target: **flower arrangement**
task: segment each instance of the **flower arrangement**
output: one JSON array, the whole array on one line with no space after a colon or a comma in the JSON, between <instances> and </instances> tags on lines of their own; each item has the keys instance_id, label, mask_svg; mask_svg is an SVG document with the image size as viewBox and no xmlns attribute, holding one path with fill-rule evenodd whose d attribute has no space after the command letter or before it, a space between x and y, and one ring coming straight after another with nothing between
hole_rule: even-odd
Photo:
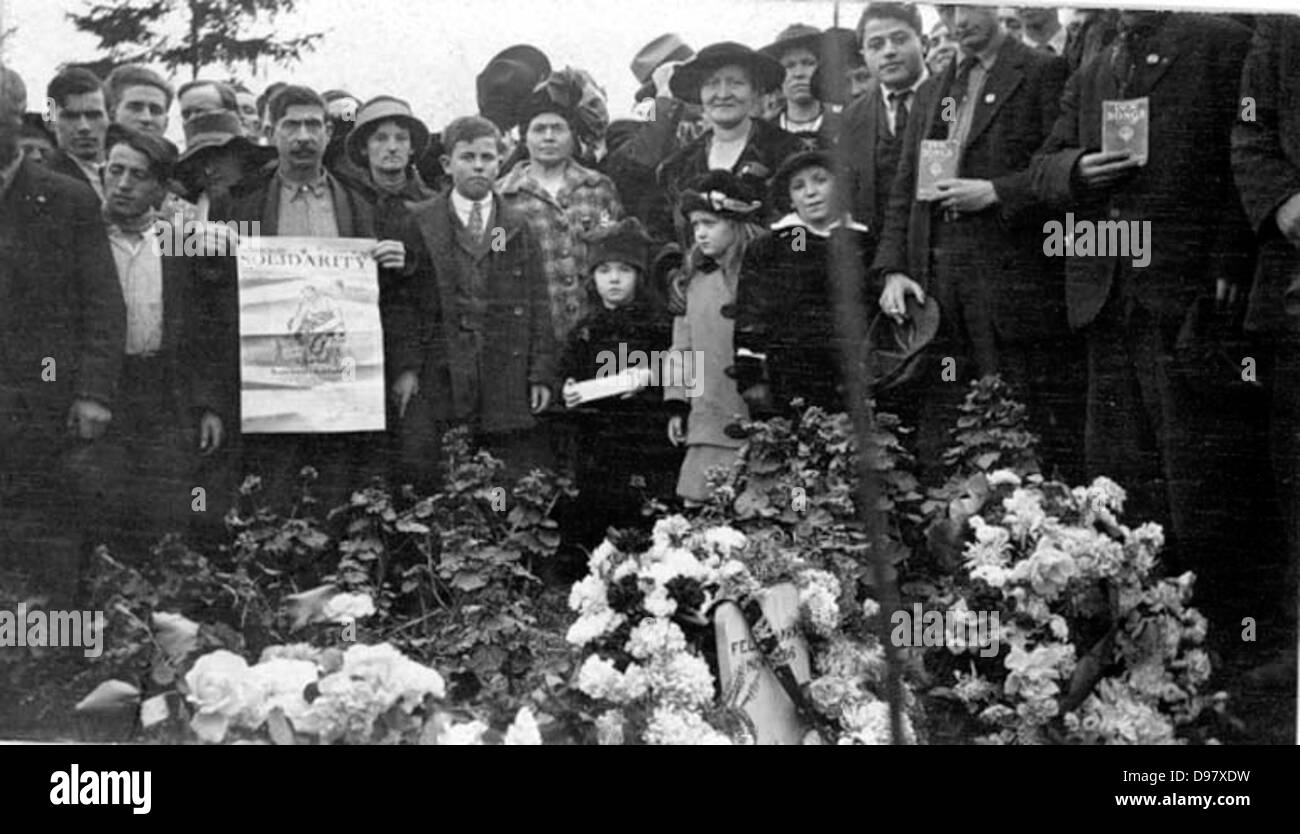
<instances>
[{"instance_id":1,"label":"flower arrangement","mask_svg":"<svg viewBox=\"0 0 1300 834\"><path fill-rule=\"evenodd\" d=\"M1001 651L991 659L983 647L948 640L950 654L975 656L967 670L957 669L950 695L963 703L984 731L980 743L1176 743L1175 732L1222 698L1199 693L1210 672L1208 657L1200 646L1206 635L1206 619L1188 604L1195 577L1190 572L1171 579L1152 575L1164 542L1160 526L1149 522L1132 529L1119 522L1126 494L1115 482L1101 476L1088 486L1075 488L1005 469L971 479L970 492L983 500L968 522L974 538L966 544L964 564L946 596L950 610L965 618L977 607L999 613Z\"/></svg>"},{"instance_id":2,"label":"flower arrangement","mask_svg":"<svg viewBox=\"0 0 1300 834\"><path fill-rule=\"evenodd\" d=\"M445 696L444 680L437 671L411 660L388 643L324 649L302 643L268 647L251 667L240 655L223 649L200 656L185 675L182 690L194 713L189 725L203 742L220 743L233 734L255 736L264 729L276 743L390 743L417 739L437 744L483 744L491 731L482 721L453 722L433 705ZM531 711L523 706L503 739L506 744L541 744L541 737Z\"/></svg>"},{"instance_id":3,"label":"flower arrangement","mask_svg":"<svg viewBox=\"0 0 1300 834\"><path fill-rule=\"evenodd\" d=\"M766 582L792 581L798 589L800 627L810 645L814 677L802 685L802 698L810 708L809 740L824 737L838 743L889 743L889 706L882 698L885 664L883 651L866 622L879 611L875 604L851 605L852 591L833 572L776 547L771 540L753 540L732 526L674 516L658 519L648 540L605 541L590 555L588 576L573 586L569 602L579 618L569 627L568 640L588 653L576 675L576 688L606 709L595 721L599 743L720 744L753 742L752 732L732 719L719 702L719 686L712 667L714 633L708 615L718 601L731 600L743 606L758 597ZM907 740L915 740L909 720L904 723Z\"/></svg>"}]
</instances>

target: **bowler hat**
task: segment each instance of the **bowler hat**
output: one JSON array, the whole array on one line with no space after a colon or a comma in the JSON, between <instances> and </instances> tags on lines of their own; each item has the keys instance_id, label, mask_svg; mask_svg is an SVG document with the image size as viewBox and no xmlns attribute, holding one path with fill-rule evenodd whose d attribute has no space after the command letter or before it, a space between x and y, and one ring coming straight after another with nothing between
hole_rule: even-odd
<instances>
[{"instance_id":1,"label":"bowler hat","mask_svg":"<svg viewBox=\"0 0 1300 834\"><path fill-rule=\"evenodd\" d=\"M519 122L521 105L526 102L533 89L551 73L550 62L541 51L529 45L522 44L508 48L492 58L476 80L477 101L480 113L504 131Z\"/></svg>"},{"instance_id":2,"label":"bowler hat","mask_svg":"<svg viewBox=\"0 0 1300 834\"><path fill-rule=\"evenodd\" d=\"M932 341L938 331L940 323L940 309L934 298L927 296L924 304L918 303L910 293L906 298L906 317L901 324L882 312L877 314L869 326L866 341L865 365L873 392L878 392L890 389L916 377L922 366L924 348Z\"/></svg>"},{"instance_id":3,"label":"bowler hat","mask_svg":"<svg viewBox=\"0 0 1300 834\"><path fill-rule=\"evenodd\" d=\"M778 34L775 41L761 49L761 53L779 61L781 56L787 51L796 48L808 48L819 57L824 36L820 29L806 24L795 23L789 26Z\"/></svg>"},{"instance_id":4,"label":"bowler hat","mask_svg":"<svg viewBox=\"0 0 1300 834\"><path fill-rule=\"evenodd\" d=\"M364 170L367 165L366 141L383 121L396 121L410 131L412 161L418 159L428 145L429 133L427 126L413 115L409 104L403 100L390 96L380 95L366 102L356 113L356 121L347 137L346 147L349 158Z\"/></svg>"},{"instance_id":5,"label":"bowler hat","mask_svg":"<svg viewBox=\"0 0 1300 834\"><path fill-rule=\"evenodd\" d=\"M700 90L709 74L724 66L733 65L742 66L749 72L754 85L759 92L766 92L780 88L786 71L779 62L742 44L731 42L721 42L705 47L689 61L676 69L670 83L672 96L689 103L700 103Z\"/></svg>"}]
</instances>

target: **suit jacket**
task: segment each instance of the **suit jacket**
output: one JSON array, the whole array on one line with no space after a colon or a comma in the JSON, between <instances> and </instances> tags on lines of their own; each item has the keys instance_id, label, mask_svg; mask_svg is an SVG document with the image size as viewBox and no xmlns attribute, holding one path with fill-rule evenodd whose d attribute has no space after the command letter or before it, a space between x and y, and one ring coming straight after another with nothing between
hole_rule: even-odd
<instances>
[{"instance_id":1,"label":"suit jacket","mask_svg":"<svg viewBox=\"0 0 1300 834\"><path fill-rule=\"evenodd\" d=\"M67 409L75 398L88 398L112 406L125 341L125 307L96 197L81 184L29 161L22 161L0 207L0 319L0 433L19 428L61 436ZM42 378L46 358L54 359L53 379Z\"/></svg>"},{"instance_id":2,"label":"suit jacket","mask_svg":"<svg viewBox=\"0 0 1300 834\"><path fill-rule=\"evenodd\" d=\"M1275 222L1275 211L1284 202L1300 192L1300 18L1280 15L1260 17L1242 76L1241 97L1254 99L1256 109L1253 120L1238 120L1232 132L1232 158L1235 181L1258 244L1258 265L1245 323L1251 330L1300 332L1300 250L1280 233Z\"/></svg>"},{"instance_id":3,"label":"suit jacket","mask_svg":"<svg viewBox=\"0 0 1300 834\"><path fill-rule=\"evenodd\" d=\"M1066 77L1066 60L1034 50L1011 38L1006 39L974 105L971 124L960 162L959 177L991 180L1000 203L954 221L940 221L938 204L914 200L921 139L946 139L948 126L943 117L947 95L955 77L959 60L952 61L928 96L929 106L925 112L912 111L873 270L875 277L894 271L907 273L944 304L943 293L931 290L937 278L950 288L958 285L986 287L966 312L989 322L1003 340L1041 339L1057 335L1065 328L1059 266L1043 256L1044 209L1031 185L1029 165L1035 151L1047 137L1058 114L1060 92ZM962 253L960 274L936 275L931 236L937 222L944 222L945 246Z\"/></svg>"},{"instance_id":4,"label":"suit jacket","mask_svg":"<svg viewBox=\"0 0 1300 834\"><path fill-rule=\"evenodd\" d=\"M206 336L200 350L203 360L221 371L197 382L196 399L226 404L216 412L224 418L237 413L239 397L239 357L238 300L233 258L225 258L218 269L226 278L202 281L201 297L195 303L197 314L205 321ZM418 327L407 283L418 280L419 254L407 246L407 267L400 272L381 268L379 272L380 310L384 333L386 375L391 378L404 371L418 369L420 356ZM261 236L277 236L280 190L274 167L240 183L227 194L215 198L209 211L210 222L258 223ZM331 175L330 182L340 238L376 238L374 208L360 192ZM214 270L204 268L208 278Z\"/></svg>"},{"instance_id":5,"label":"suit jacket","mask_svg":"<svg viewBox=\"0 0 1300 834\"><path fill-rule=\"evenodd\" d=\"M506 214L500 196L493 196L492 224L503 230L503 237L487 236L478 245L471 240L452 209L449 192L413 207L412 216L429 257L431 271L421 278L419 310L421 357L420 396L429 401L435 421L476 421L480 430L492 432L528 429L535 423L529 404L530 385L554 386L555 349L546 279L542 273L540 253L525 223ZM482 280L482 291L472 291L474 265Z\"/></svg>"},{"instance_id":6,"label":"suit jacket","mask_svg":"<svg viewBox=\"0 0 1300 834\"><path fill-rule=\"evenodd\" d=\"M1238 88L1251 31L1235 22L1209 15L1176 13L1169 16L1147 44L1148 58L1139 62L1127 97L1150 96L1149 162L1109 189L1090 193L1073 176L1079 157L1102 147L1102 101L1121 97L1111 59L1118 44L1102 52L1070 78L1062 100L1061 115L1032 169L1035 190L1062 212L1073 211L1076 221L1150 221L1149 265L1138 269L1130 257L1067 257L1066 292L1070 325L1079 329L1094 320L1114 291L1166 322L1179 323L1187 316L1195 299L1213 291L1216 279L1243 280L1251 268L1249 231L1231 178L1230 137L1240 106Z\"/></svg>"},{"instance_id":7,"label":"suit jacket","mask_svg":"<svg viewBox=\"0 0 1300 834\"><path fill-rule=\"evenodd\" d=\"M90 187L93 193L95 189L83 168L67 153L63 149L56 148L46 159L44 164L48 169L73 179Z\"/></svg>"},{"instance_id":8,"label":"suit jacket","mask_svg":"<svg viewBox=\"0 0 1300 834\"><path fill-rule=\"evenodd\" d=\"M879 235L885 218L876 216L877 194L881 190L888 192L892 186L892 181L876 182L877 132L885 115L881 86L874 83L863 96L848 106L843 112L841 132L837 145L844 185L836 190L847 200L853 217L868 227L874 235ZM933 75L918 87L909 111L910 115L919 118L930 110L937 86Z\"/></svg>"}]
</instances>

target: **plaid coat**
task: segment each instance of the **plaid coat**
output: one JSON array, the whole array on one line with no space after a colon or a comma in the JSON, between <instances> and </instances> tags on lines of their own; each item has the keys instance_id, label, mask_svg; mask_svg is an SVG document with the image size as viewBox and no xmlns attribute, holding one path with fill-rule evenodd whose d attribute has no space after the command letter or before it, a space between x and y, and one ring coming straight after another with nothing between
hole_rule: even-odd
<instances>
[{"instance_id":1,"label":"plaid coat","mask_svg":"<svg viewBox=\"0 0 1300 834\"><path fill-rule=\"evenodd\" d=\"M543 275L546 279L556 342L562 344L576 325L588 312L589 297L583 281L588 270L586 245L582 235L598 226L620 219L623 212L614 184L610 178L570 160L565 170L565 184L553 199L531 175L531 161L521 162L499 181L498 190L508 219L527 225L541 258Z\"/></svg>"}]
</instances>

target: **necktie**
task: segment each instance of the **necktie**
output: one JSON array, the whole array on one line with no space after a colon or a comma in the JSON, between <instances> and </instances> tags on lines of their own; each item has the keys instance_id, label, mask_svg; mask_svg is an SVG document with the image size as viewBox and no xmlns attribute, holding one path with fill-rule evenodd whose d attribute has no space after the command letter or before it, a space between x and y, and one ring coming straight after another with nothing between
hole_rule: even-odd
<instances>
[{"instance_id":1,"label":"necktie","mask_svg":"<svg viewBox=\"0 0 1300 834\"><path fill-rule=\"evenodd\" d=\"M888 96L894 116L894 135L900 137L904 135L907 127L910 108L909 100L912 95L912 90L889 92Z\"/></svg>"},{"instance_id":2,"label":"necktie","mask_svg":"<svg viewBox=\"0 0 1300 834\"><path fill-rule=\"evenodd\" d=\"M970 75L979 60L976 56L972 55L962 58L953 81L949 89L949 95L954 100L956 112L952 121L948 123L948 138L953 138L957 128L957 123L962 105L967 94Z\"/></svg>"},{"instance_id":3,"label":"necktie","mask_svg":"<svg viewBox=\"0 0 1300 834\"><path fill-rule=\"evenodd\" d=\"M481 203L476 201L472 205L471 211L467 223L467 231L472 239L476 244L480 242L482 238L484 221Z\"/></svg>"}]
</instances>

